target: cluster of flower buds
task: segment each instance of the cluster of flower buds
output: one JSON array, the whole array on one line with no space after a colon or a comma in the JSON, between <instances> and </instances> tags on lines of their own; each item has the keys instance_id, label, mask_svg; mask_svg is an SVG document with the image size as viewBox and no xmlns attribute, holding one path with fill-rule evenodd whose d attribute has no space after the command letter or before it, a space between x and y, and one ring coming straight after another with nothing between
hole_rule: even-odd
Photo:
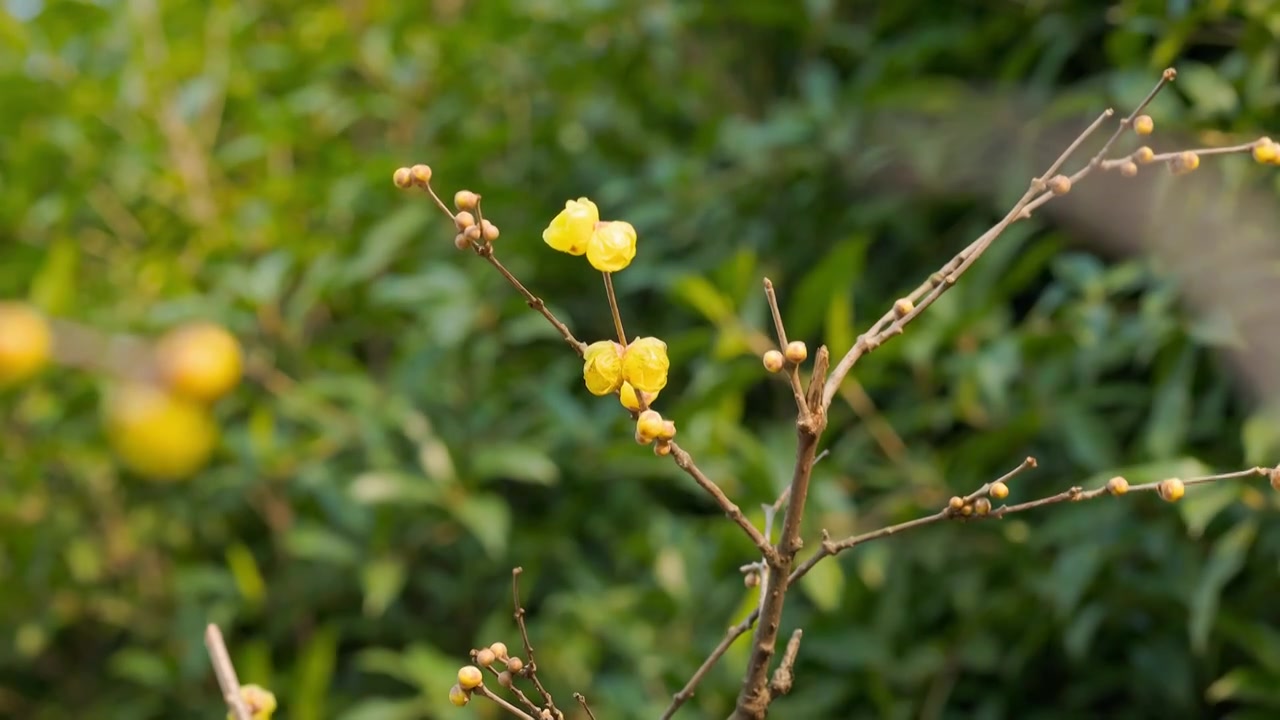
<instances>
[{"instance_id":1,"label":"cluster of flower buds","mask_svg":"<svg viewBox=\"0 0 1280 720\"><path fill-rule=\"evenodd\" d=\"M496 642L487 647L472 651L471 656L476 665L468 665L459 669L457 675L457 683L450 688L449 695L450 703L460 707L469 703L471 695L476 689L483 686L484 671L487 670L495 674L499 685L507 688L511 687L514 677L522 673L526 667L521 658L509 655L507 646L501 642Z\"/></svg>"}]
</instances>

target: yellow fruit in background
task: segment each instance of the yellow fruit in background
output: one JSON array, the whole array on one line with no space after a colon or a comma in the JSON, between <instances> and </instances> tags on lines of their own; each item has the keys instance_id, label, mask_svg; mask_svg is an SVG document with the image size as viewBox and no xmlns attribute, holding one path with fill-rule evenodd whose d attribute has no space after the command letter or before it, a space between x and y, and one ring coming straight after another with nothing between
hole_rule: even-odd
<instances>
[{"instance_id":1,"label":"yellow fruit in background","mask_svg":"<svg viewBox=\"0 0 1280 720\"><path fill-rule=\"evenodd\" d=\"M36 374L48 363L53 343L53 336L49 324L41 313L28 304L16 302L0 302L0 386L12 384L28 379Z\"/></svg>"},{"instance_id":2,"label":"yellow fruit in background","mask_svg":"<svg viewBox=\"0 0 1280 720\"><path fill-rule=\"evenodd\" d=\"M156 345L156 359L160 377L172 392L202 402L213 402L232 390L240 381L243 370L243 355L239 342L223 327L209 323L194 323L177 328L162 337Z\"/></svg>"},{"instance_id":3,"label":"yellow fruit in background","mask_svg":"<svg viewBox=\"0 0 1280 720\"><path fill-rule=\"evenodd\" d=\"M129 384L115 389L106 401L105 420L109 442L122 464L139 475L153 480L179 480L189 476L204 466L213 451L217 436L217 428L206 407L198 402L169 393L160 388L144 384Z\"/></svg>"}]
</instances>

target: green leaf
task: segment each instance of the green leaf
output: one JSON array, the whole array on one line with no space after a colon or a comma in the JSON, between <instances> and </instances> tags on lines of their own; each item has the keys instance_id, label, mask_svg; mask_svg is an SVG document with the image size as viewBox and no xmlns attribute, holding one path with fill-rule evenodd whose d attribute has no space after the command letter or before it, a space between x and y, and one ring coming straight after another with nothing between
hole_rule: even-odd
<instances>
[{"instance_id":1,"label":"green leaf","mask_svg":"<svg viewBox=\"0 0 1280 720\"><path fill-rule=\"evenodd\" d=\"M354 564L360 554L353 543L329 529L312 524L299 524L290 529L285 538L285 544L290 554L297 558L343 565Z\"/></svg>"},{"instance_id":2,"label":"green leaf","mask_svg":"<svg viewBox=\"0 0 1280 720\"><path fill-rule=\"evenodd\" d=\"M1215 542L1212 552L1193 594L1190 604L1189 631L1193 650L1197 653L1204 653L1207 647L1209 635L1218 609L1221 593L1226 584L1241 571L1257 532L1256 520L1246 520L1233 528Z\"/></svg>"},{"instance_id":3,"label":"green leaf","mask_svg":"<svg viewBox=\"0 0 1280 720\"><path fill-rule=\"evenodd\" d=\"M422 703L419 699L395 700L388 698L370 698L361 701L338 715L337 720L419 720L427 715Z\"/></svg>"},{"instance_id":4,"label":"green leaf","mask_svg":"<svg viewBox=\"0 0 1280 720\"><path fill-rule=\"evenodd\" d=\"M304 720L320 720L327 715L326 704L337 656L338 632L331 626L324 626L314 632L301 651L296 668L296 678L293 690L288 699L289 717Z\"/></svg>"},{"instance_id":5,"label":"green leaf","mask_svg":"<svg viewBox=\"0 0 1280 720\"><path fill-rule=\"evenodd\" d=\"M1100 546L1093 543L1084 542L1067 547L1061 552L1054 564L1050 577L1050 596L1059 619L1069 617L1093 581L1102 565L1104 555Z\"/></svg>"},{"instance_id":6,"label":"green leaf","mask_svg":"<svg viewBox=\"0 0 1280 720\"><path fill-rule=\"evenodd\" d=\"M115 677L155 689L163 689L173 684L173 670L163 657L155 653L138 648L126 648L111 656L108 665L110 672Z\"/></svg>"},{"instance_id":7,"label":"green leaf","mask_svg":"<svg viewBox=\"0 0 1280 720\"><path fill-rule=\"evenodd\" d=\"M1185 346L1174 366L1157 384L1145 436L1146 450L1155 459L1165 459L1173 456L1185 441L1191 418L1191 383L1194 377L1195 361L1195 349L1191 346Z\"/></svg>"},{"instance_id":8,"label":"green leaf","mask_svg":"<svg viewBox=\"0 0 1280 720\"><path fill-rule=\"evenodd\" d=\"M1251 465L1272 465L1280 456L1280 421L1274 412L1260 412L1252 415L1243 423L1242 440L1244 451L1244 462Z\"/></svg>"},{"instance_id":9,"label":"green leaf","mask_svg":"<svg viewBox=\"0 0 1280 720\"><path fill-rule=\"evenodd\" d=\"M392 557L374 560L366 564L361 573L361 580L364 593L364 613L370 617L380 617L386 609L399 595L405 583L406 577L406 569L402 559Z\"/></svg>"},{"instance_id":10,"label":"green leaf","mask_svg":"<svg viewBox=\"0 0 1280 720\"><path fill-rule=\"evenodd\" d=\"M454 518L475 537L489 556L495 559L501 557L507 545L510 526L510 509L504 500L494 495L468 495L460 502L450 508Z\"/></svg>"},{"instance_id":11,"label":"green leaf","mask_svg":"<svg viewBox=\"0 0 1280 720\"><path fill-rule=\"evenodd\" d=\"M846 308L848 321L851 325L851 292L855 280L863 274L869 240L868 236L857 236L836 243L832 246L822 262L817 264L805 276L793 293L789 295L783 310L789 334L798 338L816 335L821 328L823 322L831 317L831 303L841 300L850 304ZM837 344L834 338L828 338L828 343L837 348L847 348L842 344Z\"/></svg>"},{"instance_id":12,"label":"green leaf","mask_svg":"<svg viewBox=\"0 0 1280 720\"><path fill-rule=\"evenodd\" d=\"M1193 113L1202 117L1206 116L1230 114L1238 108L1239 100L1236 90L1223 76L1220 70L1200 63L1182 63L1178 70L1177 86L1191 99Z\"/></svg>"},{"instance_id":13,"label":"green leaf","mask_svg":"<svg viewBox=\"0 0 1280 720\"><path fill-rule=\"evenodd\" d=\"M1211 684L1207 689L1205 695L1210 702L1219 703L1230 701L1258 703L1280 708L1280 685L1273 676L1256 668L1240 667L1230 671Z\"/></svg>"},{"instance_id":14,"label":"green leaf","mask_svg":"<svg viewBox=\"0 0 1280 720\"><path fill-rule=\"evenodd\" d=\"M815 565L800 581L800 588L806 596L820 611L830 613L839 607L844 594L845 580L844 570L839 562L828 559Z\"/></svg>"},{"instance_id":15,"label":"green leaf","mask_svg":"<svg viewBox=\"0 0 1280 720\"><path fill-rule=\"evenodd\" d=\"M1237 482L1216 482L1202 485L1189 487L1184 497L1177 504L1178 510L1188 529L1188 535L1198 539L1216 516L1239 499L1245 486Z\"/></svg>"},{"instance_id":16,"label":"green leaf","mask_svg":"<svg viewBox=\"0 0 1280 720\"><path fill-rule=\"evenodd\" d=\"M361 243L361 249L343 268L342 281L349 285L368 281L388 267L398 252L412 239L418 236L425 227L435 209L428 203L408 203L403 205L370 230Z\"/></svg>"},{"instance_id":17,"label":"green leaf","mask_svg":"<svg viewBox=\"0 0 1280 720\"><path fill-rule=\"evenodd\" d=\"M503 479L543 485L553 485L560 479L559 468L545 451L536 445L514 442L507 443L495 442L486 444L483 451L471 456L472 470L477 478L484 480Z\"/></svg>"},{"instance_id":18,"label":"green leaf","mask_svg":"<svg viewBox=\"0 0 1280 720\"><path fill-rule=\"evenodd\" d=\"M694 275L686 275L675 282L672 290L676 296L700 313L708 320L718 325L728 322L734 317L732 301L705 277Z\"/></svg>"},{"instance_id":19,"label":"green leaf","mask_svg":"<svg viewBox=\"0 0 1280 720\"><path fill-rule=\"evenodd\" d=\"M241 595L250 605L256 606L260 605L265 595L265 583L257 563L253 555L245 544L237 542L228 547L226 554L227 563Z\"/></svg>"}]
</instances>

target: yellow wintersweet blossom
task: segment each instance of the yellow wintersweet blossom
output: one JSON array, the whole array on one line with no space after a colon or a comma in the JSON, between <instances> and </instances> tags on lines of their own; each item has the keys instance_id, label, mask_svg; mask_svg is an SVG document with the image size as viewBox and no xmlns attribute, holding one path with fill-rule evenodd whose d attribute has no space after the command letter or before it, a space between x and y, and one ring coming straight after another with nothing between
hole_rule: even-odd
<instances>
[{"instance_id":1,"label":"yellow wintersweet blossom","mask_svg":"<svg viewBox=\"0 0 1280 720\"><path fill-rule=\"evenodd\" d=\"M544 231L542 236L545 242L555 250L577 256L587 253L589 243L599 219L599 212L597 206L585 196L576 200L567 201L563 210L555 217Z\"/></svg>"},{"instance_id":2,"label":"yellow wintersweet blossom","mask_svg":"<svg viewBox=\"0 0 1280 720\"><path fill-rule=\"evenodd\" d=\"M659 394L656 392L646 392L638 394L634 387L629 383L624 381L619 391L619 397L621 404L629 410L638 412L641 408L639 399L643 398L646 406L650 406Z\"/></svg>"},{"instance_id":3,"label":"yellow wintersweet blossom","mask_svg":"<svg viewBox=\"0 0 1280 720\"><path fill-rule=\"evenodd\" d=\"M271 720L273 714L277 707L277 700L273 693L257 685L246 685L241 687L241 696L253 720ZM234 712L228 712L228 720L234 720Z\"/></svg>"},{"instance_id":4,"label":"yellow wintersweet blossom","mask_svg":"<svg viewBox=\"0 0 1280 720\"><path fill-rule=\"evenodd\" d=\"M631 384L636 390L649 393L657 393L666 386L669 366L666 343L655 337L643 337L635 340L627 347L622 360L622 379Z\"/></svg>"},{"instance_id":5,"label":"yellow wintersweet blossom","mask_svg":"<svg viewBox=\"0 0 1280 720\"><path fill-rule=\"evenodd\" d=\"M623 381L623 349L618 343L611 341L598 341L588 346L584 352L584 364L583 377L589 391L596 396L608 395L619 390Z\"/></svg>"},{"instance_id":6,"label":"yellow wintersweet blossom","mask_svg":"<svg viewBox=\"0 0 1280 720\"><path fill-rule=\"evenodd\" d=\"M587 259L594 268L603 272L617 272L627 267L635 256L637 237L634 227L629 223L621 221L611 221L598 226L591 235L586 250Z\"/></svg>"}]
</instances>

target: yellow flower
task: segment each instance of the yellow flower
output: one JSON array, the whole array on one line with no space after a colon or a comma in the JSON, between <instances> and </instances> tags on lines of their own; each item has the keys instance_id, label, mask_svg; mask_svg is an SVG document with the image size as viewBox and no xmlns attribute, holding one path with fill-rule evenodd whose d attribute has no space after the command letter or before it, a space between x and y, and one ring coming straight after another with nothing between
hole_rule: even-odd
<instances>
[{"instance_id":1,"label":"yellow flower","mask_svg":"<svg viewBox=\"0 0 1280 720\"><path fill-rule=\"evenodd\" d=\"M654 337L643 337L635 340L627 347L622 362L622 378L637 390L649 393L657 393L666 386L669 367L666 343Z\"/></svg>"},{"instance_id":2,"label":"yellow flower","mask_svg":"<svg viewBox=\"0 0 1280 720\"><path fill-rule=\"evenodd\" d=\"M650 406L659 394L655 392L648 392L642 393L638 396L634 387L629 383L624 381L619 391L619 397L621 404L629 410L634 411L640 411L640 399L643 398L646 406Z\"/></svg>"},{"instance_id":3,"label":"yellow flower","mask_svg":"<svg viewBox=\"0 0 1280 720\"><path fill-rule=\"evenodd\" d=\"M246 685L241 687L241 696L253 720L270 720L277 707L277 701L273 693L257 685ZM234 720L234 711L227 715L228 720Z\"/></svg>"},{"instance_id":4,"label":"yellow flower","mask_svg":"<svg viewBox=\"0 0 1280 720\"><path fill-rule=\"evenodd\" d=\"M583 197L576 200L566 201L565 207L551 222L542 235L545 242L555 250L577 256L585 253L596 225L599 221L599 214L597 206L587 198Z\"/></svg>"},{"instance_id":5,"label":"yellow flower","mask_svg":"<svg viewBox=\"0 0 1280 720\"><path fill-rule=\"evenodd\" d=\"M637 237L635 229L629 222L613 221L601 225L592 233L586 248L587 259L594 268L603 272L617 272L627 267L635 256Z\"/></svg>"},{"instance_id":6,"label":"yellow flower","mask_svg":"<svg viewBox=\"0 0 1280 720\"><path fill-rule=\"evenodd\" d=\"M607 395L617 391L621 386L623 379L623 349L618 343L611 341L599 341L588 346L584 353L584 364L583 377L589 391L593 394L599 396Z\"/></svg>"}]
</instances>

